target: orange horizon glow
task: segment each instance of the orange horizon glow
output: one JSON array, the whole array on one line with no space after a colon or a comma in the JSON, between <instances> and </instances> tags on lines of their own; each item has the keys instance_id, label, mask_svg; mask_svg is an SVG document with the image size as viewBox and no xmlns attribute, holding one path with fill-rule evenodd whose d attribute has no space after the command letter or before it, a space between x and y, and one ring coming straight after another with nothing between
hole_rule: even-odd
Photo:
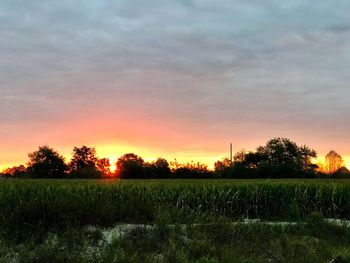
<instances>
[{"instance_id":1,"label":"orange horizon glow","mask_svg":"<svg viewBox=\"0 0 350 263\"><path fill-rule=\"evenodd\" d=\"M347 156L343 157L343 158L345 165L346 168L350 169L350 156Z\"/></svg>"},{"instance_id":2,"label":"orange horizon glow","mask_svg":"<svg viewBox=\"0 0 350 263\"><path fill-rule=\"evenodd\" d=\"M164 152L161 154L154 154L154 151L144 148L140 148L136 147L126 144L117 143L117 144L104 145L99 145L95 146L97 158L108 158L110 162L110 168L111 172L116 172L116 163L119 157L127 153L134 153L143 158L146 162L150 162L154 161L158 158L165 158L169 163L176 160L180 163L200 162L208 166L209 169L213 169L215 161L221 160L226 157L224 153L220 154L216 153L196 152L180 152L176 153L168 152ZM26 165L28 161L27 153L17 162L13 162L5 164L0 164L0 171L4 171L8 168L15 166L22 165ZM51 147L64 157L65 161L68 163L71 159L71 154L72 150L68 150L58 147L57 148L49 145ZM88 145L88 147L94 147L92 146ZM35 151L35 149L31 151Z\"/></svg>"},{"instance_id":3,"label":"orange horizon glow","mask_svg":"<svg viewBox=\"0 0 350 263\"><path fill-rule=\"evenodd\" d=\"M153 151L143 148L139 148L135 147L125 144L117 144L120 146L113 146L114 144L109 145L100 145L96 146L97 158L108 158L110 162L110 168L111 172L116 172L116 163L119 157L127 153L134 153L138 155L143 158L147 162L151 162L155 160L160 157L164 158L170 162L176 160L180 163L200 162L201 163L207 165L209 169L213 170L215 162L223 159L228 156L227 152L218 153L206 152L197 152L193 153L181 152L178 153L164 152L161 154L156 155ZM21 164L26 165L28 159L21 159L17 162L5 163L0 164L0 171L3 171L11 167L21 165ZM344 155L342 157L344 161L344 166L350 170L350 155ZM71 158L71 152L66 150L62 155L58 149L57 151L65 158L66 162L69 162ZM322 155L313 161L315 164L324 162L324 156ZM27 154L23 157L27 158Z\"/></svg>"}]
</instances>

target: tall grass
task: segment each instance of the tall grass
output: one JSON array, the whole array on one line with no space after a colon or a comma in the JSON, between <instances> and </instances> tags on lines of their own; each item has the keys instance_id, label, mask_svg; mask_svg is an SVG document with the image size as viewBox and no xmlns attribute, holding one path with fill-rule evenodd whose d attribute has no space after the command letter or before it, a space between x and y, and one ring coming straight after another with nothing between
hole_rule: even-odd
<instances>
[{"instance_id":1,"label":"tall grass","mask_svg":"<svg viewBox=\"0 0 350 263\"><path fill-rule=\"evenodd\" d=\"M177 180L167 180L163 181L149 180L145 181L141 180L112 181L76 180L70 181L60 180L5 180L0 182L0 226L16 227L41 226L45 228L53 226L58 227L90 225L110 226L118 222L139 223L152 223L162 213L167 213L174 222L178 222L203 216L215 218L220 217L225 217L237 220L243 218L257 218L269 220L299 220L305 218L311 214L317 213L325 217L350 219L350 181L345 180L337 181L322 180L318 181L290 180L246 180L230 181L220 180L216 181L194 180L187 181Z\"/></svg>"}]
</instances>

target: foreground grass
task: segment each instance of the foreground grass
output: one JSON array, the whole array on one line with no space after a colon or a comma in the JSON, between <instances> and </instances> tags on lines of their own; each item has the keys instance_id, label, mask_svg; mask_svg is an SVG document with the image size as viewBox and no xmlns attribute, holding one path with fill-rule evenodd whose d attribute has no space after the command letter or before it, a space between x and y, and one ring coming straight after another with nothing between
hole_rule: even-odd
<instances>
[{"instance_id":1,"label":"foreground grass","mask_svg":"<svg viewBox=\"0 0 350 263\"><path fill-rule=\"evenodd\" d=\"M170 226L161 220L152 227L135 227L117 235L106 238L107 231L102 231L98 228L87 227L80 230L76 229L67 229L62 232L48 232L39 237L35 235L25 241L17 242L4 238L0 242L0 262L92 262L96 263L113 262L185 263L194 262L198 263L239 262L331 262L350 262L350 229L344 226L329 224L316 217L312 217L305 222L295 225L278 226L260 223L244 224L234 224L227 220L219 220L216 224L204 225Z\"/></svg>"}]
</instances>

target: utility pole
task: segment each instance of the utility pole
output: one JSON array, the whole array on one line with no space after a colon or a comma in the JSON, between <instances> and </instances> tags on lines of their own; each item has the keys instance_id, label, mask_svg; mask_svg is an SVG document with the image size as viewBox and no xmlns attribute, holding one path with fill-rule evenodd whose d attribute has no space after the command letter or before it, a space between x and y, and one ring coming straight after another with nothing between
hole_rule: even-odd
<instances>
[{"instance_id":1,"label":"utility pole","mask_svg":"<svg viewBox=\"0 0 350 263\"><path fill-rule=\"evenodd\" d=\"M230 161L232 165L233 159L233 147L231 142L230 145Z\"/></svg>"}]
</instances>

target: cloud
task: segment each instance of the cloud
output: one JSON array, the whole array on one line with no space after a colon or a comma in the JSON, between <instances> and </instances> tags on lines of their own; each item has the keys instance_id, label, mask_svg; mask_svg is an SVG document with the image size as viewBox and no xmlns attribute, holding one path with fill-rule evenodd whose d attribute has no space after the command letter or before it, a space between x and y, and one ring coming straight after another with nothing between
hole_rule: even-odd
<instances>
[{"instance_id":1,"label":"cloud","mask_svg":"<svg viewBox=\"0 0 350 263\"><path fill-rule=\"evenodd\" d=\"M159 140L142 132L143 127L129 124L140 122L139 117L145 118L151 123L163 124L173 137L171 141L185 148L191 141L194 147L218 150L218 146L234 137L244 146L253 144L252 139L260 142L269 137L284 135L314 141L323 150L324 138L341 138L345 142L349 142L347 135L350 129L344 122L350 109L348 84L349 80L348 71L350 64L350 38L347 33L350 23L348 1L329 1L318 2L265 0L261 1L138 1L134 0L124 1L35 1L5 0L0 3L0 33L2 37L0 44L0 126L3 138L16 139L12 135L20 136L14 129L29 132L28 141L38 125L48 130L65 125L75 118L87 122L94 121L98 124L101 114L112 123L116 123L119 115L129 115L130 123L118 128L130 129L134 135L134 140L147 146L151 144L166 145L168 140L162 136ZM109 135L116 126L102 126L100 133ZM335 140L336 146L344 147ZM0 143L7 143L0 138Z\"/></svg>"}]
</instances>

